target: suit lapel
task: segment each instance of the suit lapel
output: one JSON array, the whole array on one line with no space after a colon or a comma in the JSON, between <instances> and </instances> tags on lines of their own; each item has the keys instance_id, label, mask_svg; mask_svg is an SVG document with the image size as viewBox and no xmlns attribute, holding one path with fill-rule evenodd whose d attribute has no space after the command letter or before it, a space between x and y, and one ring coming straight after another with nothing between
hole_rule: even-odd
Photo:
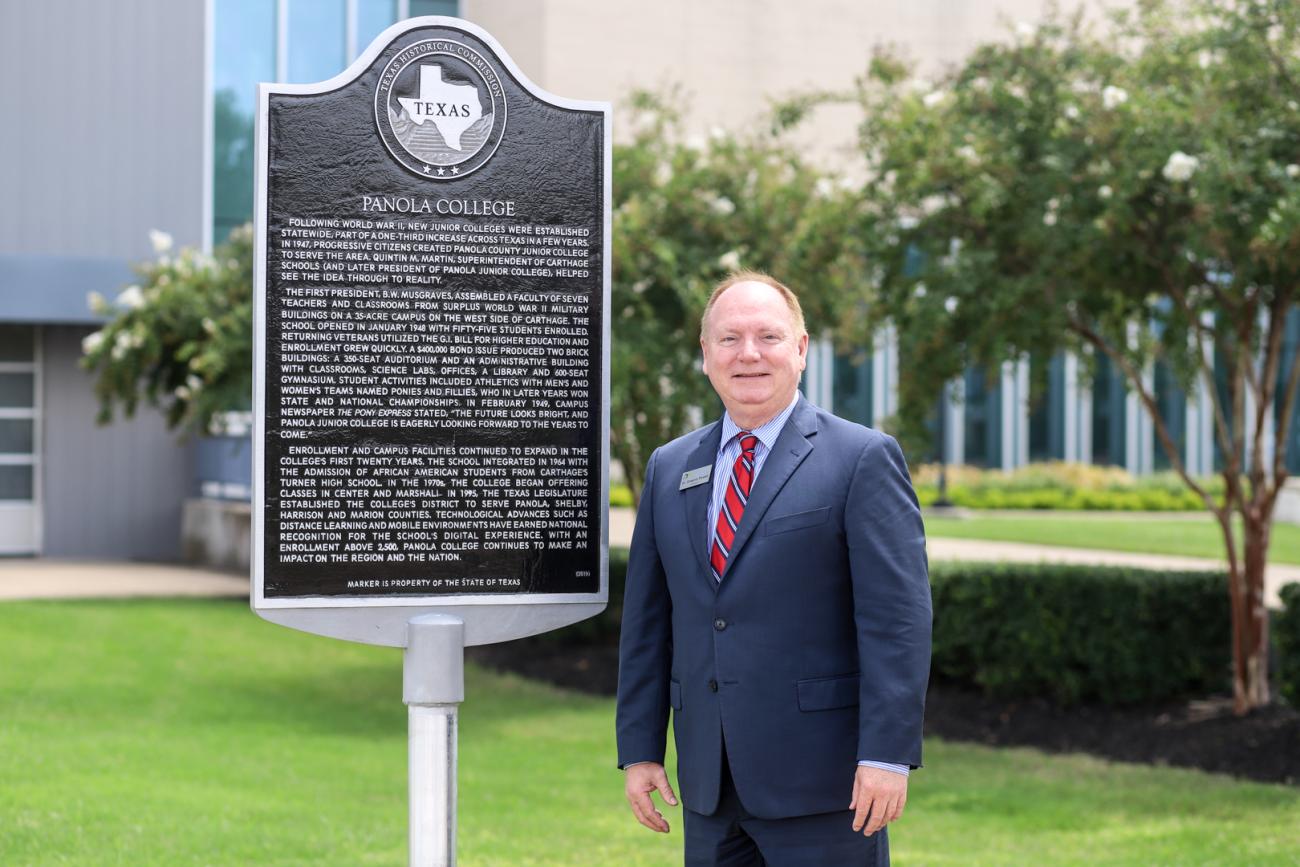
<instances>
[{"instance_id":1,"label":"suit lapel","mask_svg":"<svg viewBox=\"0 0 1300 867\"><path fill-rule=\"evenodd\" d=\"M798 467L813 449L813 444L808 438L815 434L817 429L816 416L810 405L801 397L795 409L780 434L756 479L737 531L728 560L728 569L722 580L723 585L731 579L731 568L763 517L768 508Z\"/></svg>"},{"instance_id":2,"label":"suit lapel","mask_svg":"<svg viewBox=\"0 0 1300 867\"><path fill-rule=\"evenodd\" d=\"M680 496L684 496L688 539L690 547L694 552L703 575L708 578L710 585L714 585L707 557L706 532L709 505L713 490L714 480L710 474L709 481L681 491ZM722 425L719 421L701 431L696 447L688 458L685 466L681 468L682 472L705 466L712 468L716 462L720 441Z\"/></svg>"}]
</instances>

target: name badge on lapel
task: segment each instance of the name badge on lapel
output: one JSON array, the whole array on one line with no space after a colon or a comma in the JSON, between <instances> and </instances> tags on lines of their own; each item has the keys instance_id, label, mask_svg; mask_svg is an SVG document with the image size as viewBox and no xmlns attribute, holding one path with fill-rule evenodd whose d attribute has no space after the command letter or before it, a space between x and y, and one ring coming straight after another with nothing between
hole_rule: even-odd
<instances>
[{"instance_id":1,"label":"name badge on lapel","mask_svg":"<svg viewBox=\"0 0 1300 867\"><path fill-rule=\"evenodd\" d=\"M679 491L694 487L705 483L709 481L712 469L711 464L687 471L682 474L679 487Z\"/></svg>"}]
</instances>

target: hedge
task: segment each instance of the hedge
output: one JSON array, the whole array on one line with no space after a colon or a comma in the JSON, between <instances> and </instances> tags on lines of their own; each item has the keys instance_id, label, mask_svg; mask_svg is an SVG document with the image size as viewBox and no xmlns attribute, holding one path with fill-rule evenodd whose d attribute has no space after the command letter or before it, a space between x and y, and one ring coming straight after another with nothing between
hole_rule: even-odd
<instances>
[{"instance_id":1,"label":"hedge","mask_svg":"<svg viewBox=\"0 0 1300 867\"><path fill-rule=\"evenodd\" d=\"M1070 565L934 563L931 576L935 613L932 676L977 687L996 697L1047 697L1062 705L1084 702L1126 705L1222 691L1230 686L1230 623L1224 575L1218 573L1174 572ZM610 550L610 603L601 615L544 636L544 641L568 644L612 644L618 640L627 563L627 549ZM1300 642L1300 626L1291 631Z\"/></svg>"},{"instance_id":2,"label":"hedge","mask_svg":"<svg viewBox=\"0 0 1300 867\"><path fill-rule=\"evenodd\" d=\"M1273 622L1274 638L1279 654L1279 685L1282 696L1294 707L1300 707L1300 583L1291 583L1281 588L1280 595L1284 607Z\"/></svg>"},{"instance_id":3,"label":"hedge","mask_svg":"<svg viewBox=\"0 0 1300 867\"><path fill-rule=\"evenodd\" d=\"M1004 698L1042 696L1064 705L1086 702L1126 705L1222 691L1230 684L1230 623L1225 578L1221 573L1153 571L1127 568L1047 564L959 564L936 565L931 575L935 612L933 675L979 687L991 695Z\"/></svg>"}]
</instances>

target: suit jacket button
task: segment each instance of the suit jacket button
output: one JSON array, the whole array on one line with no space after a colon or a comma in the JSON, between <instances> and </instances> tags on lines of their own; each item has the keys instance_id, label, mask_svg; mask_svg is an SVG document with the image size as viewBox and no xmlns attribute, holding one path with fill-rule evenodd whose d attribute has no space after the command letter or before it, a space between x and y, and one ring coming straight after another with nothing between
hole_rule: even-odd
<instances>
[{"instance_id":1,"label":"suit jacket button","mask_svg":"<svg viewBox=\"0 0 1300 867\"><path fill-rule=\"evenodd\" d=\"M718 690L718 682L714 679L710 679L708 683L709 688L711 691L716 693Z\"/></svg>"},{"instance_id":2,"label":"suit jacket button","mask_svg":"<svg viewBox=\"0 0 1300 867\"><path fill-rule=\"evenodd\" d=\"M719 618L714 620L713 625L716 631L722 631L726 629L728 624L723 618Z\"/></svg>"}]
</instances>

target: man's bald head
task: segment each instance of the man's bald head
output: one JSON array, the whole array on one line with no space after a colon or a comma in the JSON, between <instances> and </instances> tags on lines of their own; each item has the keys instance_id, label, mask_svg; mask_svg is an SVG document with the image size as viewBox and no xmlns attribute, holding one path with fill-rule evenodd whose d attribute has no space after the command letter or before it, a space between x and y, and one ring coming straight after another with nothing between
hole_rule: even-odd
<instances>
[{"instance_id":1,"label":"man's bald head","mask_svg":"<svg viewBox=\"0 0 1300 867\"><path fill-rule=\"evenodd\" d=\"M780 294L789 310L792 332L797 339L807 334L801 304L794 292L773 277L765 273L747 270L732 273L717 285L712 292L703 312L701 322L701 340L705 340L710 316L720 297L729 289L741 283L759 283L770 287Z\"/></svg>"}]
</instances>

